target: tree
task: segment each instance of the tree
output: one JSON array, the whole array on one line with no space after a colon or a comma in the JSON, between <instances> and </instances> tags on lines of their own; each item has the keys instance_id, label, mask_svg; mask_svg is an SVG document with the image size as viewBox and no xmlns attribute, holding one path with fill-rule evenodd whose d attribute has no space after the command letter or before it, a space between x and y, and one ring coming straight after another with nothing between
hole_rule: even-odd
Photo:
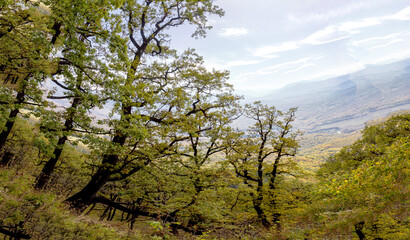
<instances>
[{"instance_id":1,"label":"tree","mask_svg":"<svg viewBox=\"0 0 410 240\"><path fill-rule=\"evenodd\" d=\"M209 28L206 24L206 14L222 14L221 10L213 5L213 1L126 1L118 11L118 15L122 17L126 26L122 30L127 37L128 48L116 49L117 54L112 60L119 74L118 81L113 81L110 86L106 86L113 94L111 98L115 103L112 113L120 117L107 123L113 128L113 137L108 151L104 154L101 166L84 189L67 199L78 209L88 205L97 192L103 187L113 174L107 166L115 167L120 161L124 152L121 148L126 149L126 145L143 139L147 129L143 125L144 119L149 118L146 114L159 106L159 96L168 88L167 75L173 73L166 70L161 72L163 76L151 79L144 74L153 70L158 63L154 63L147 67L155 58L164 60L168 57L172 57L175 53L165 45L169 38L166 32L170 28L189 23L197 26L196 36L203 35L205 30ZM187 103L182 91L180 98L183 103ZM201 111L194 105L193 113ZM188 78L190 74L181 76L184 80ZM167 111L170 113L176 110L171 108ZM183 89L183 85L173 90ZM206 83L203 90L207 90ZM164 118L160 122L166 123ZM216 75L218 80L222 79Z\"/></svg>"},{"instance_id":2,"label":"tree","mask_svg":"<svg viewBox=\"0 0 410 240\"><path fill-rule=\"evenodd\" d=\"M102 50L109 42L109 31L103 27L103 22L109 19L110 2L103 0L94 1L60 1L50 2L49 6L54 22L53 26L58 25L58 37L53 38L54 42L60 42L57 50L61 52L58 70L50 79L57 89L49 93L48 99L59 100L59 105L68 106L61 112L54 110L41 112L42 130L47 133L50 139L55 139L53 154L46 162L36 181L35 188L40 189L44 188L54 170L69 136L75 133L86 133L96 131L93 127L91 112L94 108L103 106L106 98L102 93L104 82L110 81L111 77L107 69L103 54L107 54ZM78 139L81 140L81 135L77 135Z\"/></svg>"},{"instance_id":3,"label":"tree","mask_svg":"<svg viewBox=\"0 0 410 240\"><path fill-rule=\"evenodd\" d=\"M4 148L7 139L15 122L15 120L22 107L30 108L30 106L42 105L42 91L39 85L45 77L54 71L54 66L53 59L49 58L52 48L48 39L50 35L50 31L47 25L48 21L48 17L40 11L37 6L28 1L15 1L12 3L7 3L1 7L0 26L0 52L2 52L0 59L0 75L4 80L3 84L10 88L1 93L1 105L2 115L5 120L5 126L1 128L0 139L0 151Z\"/></svg>"},{"instance_id":4,"label":"tree","mask_svg":"<svg viewBox=\"0 0 410 240\"><path fill-rule=\"evenodd\" d=\"M147 122L146 126L151 134L133 146L135 152L127 155L132 155L141 159L133 159L134 163L129 163L120 170L128 175L139 167L141 170L129 177L119 176L115 182L110 181L109 186L117 186L113 188L103 188L97 198L109 207L116 208L133 216L131 222L139 215L152 217L170 225L174 230L178 228L198 233L194 226L202 225L206 222L198 222L199 216L208 215L209 211L198 211L198 204L207 205L207 209L213 209L213 205L203 201L206 192L218 186L220 171L217 162L221 156L217 157L227 147L223 138L231 133L229 125L236 113L238 98L226 92L230 87L215 80L213 74L207 73L203 67L199 67L203 72L201 77L194 72L192 68L186 69L189 73L191 87L184 87L178 90L180 94L188 90L183 94L185 101L173 93L160 97L165 110L152 115L152 120ZM166 122L173 121L172 124L158 124L158 119L162 119ZM212 81L220 87L215 88L210 85ZM178 83L182 83L183 78L177 77ZM171 107L176 111L168 112ZM197 65L190 59L191 65ZM206 216L200 219L210 220ZM185 75L183 69L178 70ZM122 208L113 204L121 204ZM142 158L147 162L141 162ZM205 92L203 87L207 86ZM171 91L177 90L170 88ZM186 95L189 91L190 95Z\"/></svg>"},{"instance_id":5,"label":"tree","mask_svg":"<svg viewBox=\"0 0 410 240\"><path fill-rule=\"evenodd\" d=\"M200 102L198 98L193 103L197 105L207 105L210 110L201 111L197 114L186 114L185 119L174 125L164 132L167 127L160 126L161 133L155 135L167 137L163 143L172 142L177 139L184 140L176 142L173 148L168 149L167 154L160 158L153 159L150 164L132 178L133 188L127 190L132 193L131 201L139 203L133 206L142 209L151 209L148 211L159 213L164 224L178 222L188 228L196 227L195 233L199 233L204 225L210 222L218 220L215 213L218 206L215 202L209 201L210 196L206 195L220 187L226 179L221 178L226 171L225 167L222 163L223 153L228 147L225 140L233 132L229 125L236 116L238 108L237 97L224 94L219 96L211 94L204 94ZM172 132L178 136L168 135ZM177 224L170 224L175 228Z\"/></svg>"},{"instance_id":6,"label":"tree","mask_svg":"<svg viewBox=\"0 0 410 240\"><path fill-rule=\"evenodd\" d=\"M407 239L410 233L409 227L405 225L406 197L408 193L408 171L409 167L408 160L410 156L409 145L410 130L409 126L410 114L401 114L392 117L381 123L367 126L362 132L362 137L353 144L344 148L325 163L318 172L320 181L317 185L315 192L316 201L321 205L316 206L316 216L321 217L327 217L326 227L331 229L333 234L346 238L350 237L348 229L353 229L360 239Z\"/></svg>"},{"instance_id":7,"label":"tree","mask_svg":"<svg viewBox=\"0 0 410 240\"><path fill-rule=\"evenodd\" d=\"M269 107L264 105L259 102L256 102L252 105L247 104L244 110L245 116L253 120L254 124L246 131L242 132L238 137L231 140L231 147L226 156L234 168L237 175L249 189L249 194L253 203L253 207L256 212L259 219L265 227L270 227L271 224L266 213L265 206L270 206L272 214L272 220L278 230L280 227L280 214L279 198L277 188L279 176L285 174L293 176L292 168L293 166L286 157L295 156L298 145L296 141L297 133L292 131L292 126L291 124L294 120L296 109L291 109L284 114L273 107ZM270 198L268 203L265 201L268 196Z\"/></svg>"},{"instance_id":8,"label":"tree","mask_svg":"<svg viewBox=\"0 0 410 240\"><path fill-rule=\"evenodd\" d=\"M165 32L170 28L178 26L187 22L197 26L196 35L203 35L205 29L209 28L206 24L206 14L222 14L221 10L213 5L212 1L131 1L125 1L118 11L118 16L123 18L125 26L122 30L126 34L128 47L113 49L118 54L113 57L112 61L120 77L106 88L113 93L111 99L115 102L112 114L116 114L120 117L107 123L113 128L113 137L108 151L104 154L101 166L93 176L89 183L78 193L67 199L75 208L81 208L88 205L90 201L107 182L113 173L108 166L114 167L121 161L122 155L118 148L127 148L125 144L141 140L146 131L142 120L147 111L156 106L158 97L168 85L161 86L167 81L167 74L173 73L168 71L161 71L165 75L158 79L148 79L143 73L151 70L145 66L149 63L151 57L164 58L174 53L164 45L170 37Z\"/></svg>"}]
</instances>

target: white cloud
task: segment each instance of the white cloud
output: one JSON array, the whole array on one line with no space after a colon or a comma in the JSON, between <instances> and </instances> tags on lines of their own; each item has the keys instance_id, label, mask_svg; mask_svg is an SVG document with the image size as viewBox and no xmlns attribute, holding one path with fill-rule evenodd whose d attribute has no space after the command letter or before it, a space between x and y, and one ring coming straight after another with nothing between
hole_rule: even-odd
<instances>
[{"instance_id":1,"label":"white cloud","mask_svg":"<svg viewBox=\"0 0 410 240\"><path fill-rule=\"evenodd\" d=\"M291 68L307 62L313 59L309 57L310 58L303 58L293 61L283 63L279 64L269 67L269 69L274 70L278 70Z\"/></svg>"},{"instance_id":2,"label":"white cloud","mask_svg":"<svg viewBox=\"0 0 410 240\"><path fill-rule=\"evenodd\" d=\"M287 18L292 22L299 24L305 24L311 22L325 22L336 18L343 17L352 13L362 10L367 9L375 5L374 0L364 0L358 1L354 0L352 1L342 0L337 0L332 4L332 8L329 8L324 11L322 5L329 1L308 1L302 4L309 6L310 4L310 9L303 8L303 12L301 11L293 13L288 14ZM315 11L312 14L312 10Z\"/></svg>"},{"instance_id":3,"label":"white cloud","mask_svg":"<svg viewBox=\"0 0 410 240\"><path fill-rule=\"evenodd\" d=\"M272 58L272 56L277 56L272 54L296 49L298 48L298 44L294 42L285 42L277 45L275 45L267 46L259 48L253 51L253 55L259 57Z\"/></svg>"},{"instance_id":4,"label":"white cloud","mask_svg":"<svg viewBox=\"0 0 410 240\"><path fill-rule=\"evenodd\" d=\"M266 59L273 59L279 57L277 54L266 54L262 55L258 56L260 57L262 57ZM256 56L259 57L256 55L253 55L254 56Z\"/></svg>"},{"instance_id":5,"label":"white cloud","mask_svg":"<svg viewBox=\"0 0 410 240\"><path fill-rule=\"evenodd\" d=\"M263 75L268 75L276 73L282 71L286 71L282 74L288 73L287 72L296 71L297 68L301 68L297 70L299 70L306 67L314 65L312 62L317 61L325 57L324 55L321 55L317 56L304 58L300 58L300 59L279 64L268 67L262 68L252 72L241 74L240 77L250 76Z\"/></svg>"},{"instance_id":6,"label":"white cloud","mask_svg":"<svg viewBox=\"0 0 410 240\"><path fill-rule=\"evenodd\" d=\"M261 68L263 69L258 69L258 70L246 73L241 74L237 77L239 77L239 79L243 79L245 77L250 76L254 76L269 75L275 72L276 71L273 71L269 68Z\"/></svg>"},{"instance_id":7,"label":"white cloud","mask_svg":"<svg viewBox=\"0 0 410 240\"><path fill-rule=\"evenodd\" d=\"M220 31L218 35L222 37L237 37L245 35L246 35L250 32L247 29L243 28L223 28L222 31Z\"/></svg>"},{"instance_id":8,"label":"white cloud","mask_svg":"<svg viewBox=\"0 0 410 240\"><path fill-rule=\"evenodd\" d=\"M342 65L336 68L331 68L331 69L309 75L304 78L304 80L319 80L334 77L340 76L354 72L364 69L364 65L361 63L352 63L354 64L350 64Z\"/></svg>"},{"instance_id":9,"label":"white cloud","mask_svg":"<svg viewBox=\"0 0 410 240\"><path fill-rule=\"evenodd\" d=\"M204 65L210 71L214 69L221 70L225 70L230 67L245 66L257 64L263 62L259 60L238 60L234 61L222 62L221 60L211 59L206 61L205 61Z\"/></svg>"},{"instance_id":10,"label":"white cloud","mask_svg":"<svg viewBox=\"0 0 410 240\"><path fill-rule=\"evenodd\" d=\"M410 20L410 7L408 7L404 9L393 15L391 18L405 21L408 20Z\"/></svg>"},{"instance_id":11,"label":"white cloud","mask_svg":"<svg viewBox=\"0 0 410 240\"><path fill-rule=\"evenodd\" d=\"M362 40L352 41L352 44L356 46L364 45L368 45L381 42L385 42L390 39L391 40L397 38L397 36L400 34L396 33L394 34L392 34L380 37L374 37L363 39Z\"/></svg>"},{"instance_id":12,"label":"white cloud","mask_svg":"<svg viewBox=\"0 0 410 240\"><path fill-rule=\"evenodd\" d=\"M218 62L209 60L207 61L205 61L204 64L205 68L210 71L215 70L213 69L220 70L225 70L226 68L226 66L219 63L219 60Z\"/></svg>"},{"instance_id":13,"label":"white cloud","mask_svg":"<svg viewBox=\"0 0 410 240\"><path fill-rule=\"evenodd\" d=\"M401 33L397 33L391 34L384 36L367 38L359 40L353 41L352 40L352 45L360 47L371 47L371 49L390 45L397 42L403 42L410 34L410 32L403 32Z\"/></svg>"},{"instance_id":14,"label":"white cloud","mask_svg":"<svg viewBox=\"0 0 410 240\"><path fill-rule=\"evenodd\" d=\"M382 57L372 59L372 61L367 64L385 64L396 61L399 61L410 57L410 49L405 49L405 50L398 52L396 52L389 54L381 56Z\"/></svg>"},{"instance_id":15,"label":"white cloud","mask_svg":"<svg viewBox=\"0 0 410 240\"><path fill-rule=\"evenodd\" d=\"M381 23L380 19L374 18L368 18L358 21L353 21L345 22L339 25L338 30L339 31L344 31L354 33L356 33L356 29L368 27L377 25L381 24Z\"/></svg>"},{"instance_id":16,"label":"white cloud","mask_svg":"<svg viewBox=\"0 0 410 240\"><path fill-rule=\"evenodd\" d=\"M298 42L286 42L270 46L266 46L252 50L254 56L259 57L270 58L274 58L279 57L275 53L294 50L299 48L301 44L321 45L341 40L350 38L354 34L359 33L358 29L363 28L369 27L381 24L381 20L386 17L382 17L380 18L368 18L356 21L350 21L342 23L338 25L331 25L321 30L315 32L310 35L304 39Z\"/></svg>"},{"instance_id":17,"label":"white cloud","mask_svg":"<svg viewBox=\"0 0 410 240\"><path fill-rule=\"evenodd\" d=\"M403 42L406 40L400 39L395 39L393 40L388 42L380 45L375 46L370 48L369 50L374 50L374 49L386 47L399 42Z\"/></svg>"},{"instance_id":18,"label":"white cloud","mask_svg":"<svg viewBox=\"0 0 410 240\"><path fill-rule=\"evenodd\" d=\"M263 62L259 60L238 60L236 61L231 61L226 64L227 67L244 66L257 64Z\"/></svg>"},{"instance_id":19,"label":"white cloud","mask_svg":"<svg viewBox=\"0 0 410 240\"><path fill-rule=\"evenodd\" d=\"M369 27L381 24L381 20L385 19L385 17L378 18L368 18L356 21L349 21L336 25L331 25L310 35L300 42L307 44L318 45L325 44L345 39L350 38L354 34L356 34L360 32L358 29Z\"/></svg>"},{"instance_id":20,"label":"white cloud","mask_svg":"<svg viewBox=\"0 0 410 240\"><path fill-rule=\"evenodd\" d=\"M350 37L350 36L351 35L346 32L339 31L337 27L335 26L329 26L324 29L318 31L312 34L303 40L302 39L302 43L310 44L315 45L327 44L328 43L338 41L344 39L346 39Z\"/></svg>"},{"instance_id":21,"label":"white cloud","mask_svg":"<svg viewBox=\"0 0 410 240\"><path fill-rule=\"evenodd\" d=\"M282 75L286 75L291 73L296 72L308 67L315 66L317 65L312 63L308 63L303 65L302 65L294 69L284 72Z\"/></svg>"}]
</instances>

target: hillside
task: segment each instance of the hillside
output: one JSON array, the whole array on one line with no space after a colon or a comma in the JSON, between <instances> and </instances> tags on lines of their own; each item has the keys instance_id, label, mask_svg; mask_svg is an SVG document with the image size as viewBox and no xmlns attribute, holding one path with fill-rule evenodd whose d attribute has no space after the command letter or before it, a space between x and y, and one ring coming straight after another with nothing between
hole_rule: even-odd
<instances>
[{"instance_id":1,"label":"hillside","mask_svg":"<svg viewBox=\"0 0 410 240\"><path fill-rule=\"evenodd\" d=\"M210 0L193 1L173 0L165 1L16 0L1 2L0 14L0 78L4 84L0 84L0 239L124 240L128 239L167 240L246 239L265 240L330 239L334 240L357 239L410 239L409 203L410 110L399 113L379 122L375 117L408 105L408 80L410 61L368 68L364 71L319 82L296 84L252 104L243 104L229 81L229 71L213 69L185 38L183 51L172 44L176 27L184 31L189 24L194 37L201 37L224 12ZM293 69L298 71L329 59L316 51L302 53L313 57L290 62L276 57L277 50L301 50L306 45L316 45L317 41L299 41L294 44L259 49L256 60L269 54L269 58L281 63L253 61L226 61L226 66L258 65L260 70ZM343 66L319 66L320 71L332 71ZM362 131L357 130L366 119L373 119ZM239 117L246 120L237 129L233 125ZM332 52L331 41L321 37ZM292 106L300 106L286 111L277 111ZM338 58L339 63L349 64Z\"/></svg>"},{"instance_id":2,"label":"hillside","mask_svg":"<svg viewBox=\"0 0 410 240\"><path fill-rule=\"evenodd\" d=\"M235 181L235 174L223 171L216 176L218 182L201 197L201 205L188 212L201 211L197 223L199 231L203 228L204 232L185 232L186 228L174 232L170 224L156 219L151 216L123 214L125 204L112 207L97 202L81 213L71 211L64 200L69 193L76 190L85 183L92 169L86 163L91 156L79 152L71 146L66 146L62 163L45 190L33 190L33 183L39 171L38 163L45 155L35 147L35 139L44 138L34 125L23 119L19 119L10 142L17 143L8 145L8 151L13 152L14 159L5 166L0 166L0 214L1 218L0 235L16 239L304 239L307 235L313 239L355 239L355 232L349 230L356 226L364 214L371 214L370 220L363 222L361 230L372 239L381 236L385 239L407 239L410 234L408 223L405 221L407 212L404 200L408 194L406 172L409 163L400 159L408 159L408 130L409 114L374 122L360 134L356 132L339 134L317 133L308 134L301 143L302 151L298 158L302 164L318 171L317 163L322 161L329 154L335 154L336 161L331 161L319 168L319 175L304 174L295 179L281 178L281 210L284 226L279 234L274 228L268 229L259 224L247 199L247 195L239 185L241 181ZM112 184L103 192L108 196L118 194L121 199L133 199L140 185L133 184L141 177L140 173L128 184L122 185L118 183ZM366 159L352 171L344 171L349 166L352 157L336 150L353 142L358 138L363 139L348 147L346 153L350 153L353 149L355 154L366 154ZM155 186L155 182L149 179L142 188L151 187L175 187L163 181L176 181L176 175L161 181L162 185ZM361 146L354 147L372 141L373 137L381 147L375 153ZM350 200L357 196L369 198L376 196L376 201L364 201ZM185 198L187 194L185 189L181 190L177 189ZM139 204L143 207L149 203L148 199ZM173 206L169 204L164 208L157 209L164 211ZM384 133L394 131L393 138ZM308 160L310 155L314 161L312 165ZM156 172L154 177L160 177L160 172Z\"/></svg>"},{"instance_id":3,"label":"hillside","mask_svg":"<svg viewBox=\"0 0 410 240\"><path fill-rule=\"evenodd\" d=\"M410 109L410 59L401 61L385 65L369 66L364 70L354 73L321 81L305 82L290 85L281 89L277 90L262 98L262 102L275 106L280 109L286 109L292 107L298 107L296 126L306 132L351 132L359 129L363 127L364 123L373 119L387 116L389 113L400 110Z\"/></svg>"},{"instance_id":4,"label":"hillside","mask_svg":"<svg viewBox=\"0 0 410 240\"><path fill-rule=\"evenodd\" d=\"M336 134L334 133L314 133L306 134L300 141L300 150L296 156L296 160L300 166L304 169L308 171L314 171L318 169L322 163L323 163L331 156L335 154L339 151L344 147L348 145L353 144L360 136L361 131L358 130L353 132Z\"/></svg>"}]
</instances>

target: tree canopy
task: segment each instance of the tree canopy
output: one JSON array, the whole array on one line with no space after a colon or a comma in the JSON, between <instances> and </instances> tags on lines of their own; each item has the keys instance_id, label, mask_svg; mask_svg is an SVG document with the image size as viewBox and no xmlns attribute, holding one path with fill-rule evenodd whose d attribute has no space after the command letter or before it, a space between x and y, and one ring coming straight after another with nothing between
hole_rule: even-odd
<instances>
[{"instance_id":1,"label":"tree canopy","mask_svg":"<svg viewBox=\"0 0 410 240\"><path fill-rule=\"evenodd\" d=\"M259 102L244 105L229 82L229 72L206 68L202 57L189 48L181 52L171 48L171 31L186 24L194 25L193 37L204 37L209 28L208 16L221 16L225 13L211 0L61 0L13 1L0 1L0 157L0 233L13 239L219 239L407 239L410 234L407 212L408 204L409 114L398 114L383 122L366 126L361 139L330 156L314 175L298 166L297 159L301 134L294 126L296 108L283 111ZM247 123L235 128L238 118Z\"/></svg>"}]
</instances>

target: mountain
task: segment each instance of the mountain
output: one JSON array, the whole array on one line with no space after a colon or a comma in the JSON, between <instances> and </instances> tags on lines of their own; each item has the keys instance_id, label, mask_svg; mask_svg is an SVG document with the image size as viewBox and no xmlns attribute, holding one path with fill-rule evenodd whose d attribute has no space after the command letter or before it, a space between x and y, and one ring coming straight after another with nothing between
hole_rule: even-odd
<instances>
[{"instance_id":1,"label":"mountain","mask_svg":"<svg viewBox=\"0 0 410 240\"><path fill-rule=\"evenodd\" d=\"M291 107L298 107L297 119L295 124L300 129L307 132L351 132L362 128L366 122L376 118L383 117L394 111L410 109L410 59L406 59L398 62L384 65L372 65L368 66L363 70L354 73L320 81L304 82L296 83L274 91L260 99L263 103L273 105L279 109L285 110Z\"/></svg>"}]
</instances>

